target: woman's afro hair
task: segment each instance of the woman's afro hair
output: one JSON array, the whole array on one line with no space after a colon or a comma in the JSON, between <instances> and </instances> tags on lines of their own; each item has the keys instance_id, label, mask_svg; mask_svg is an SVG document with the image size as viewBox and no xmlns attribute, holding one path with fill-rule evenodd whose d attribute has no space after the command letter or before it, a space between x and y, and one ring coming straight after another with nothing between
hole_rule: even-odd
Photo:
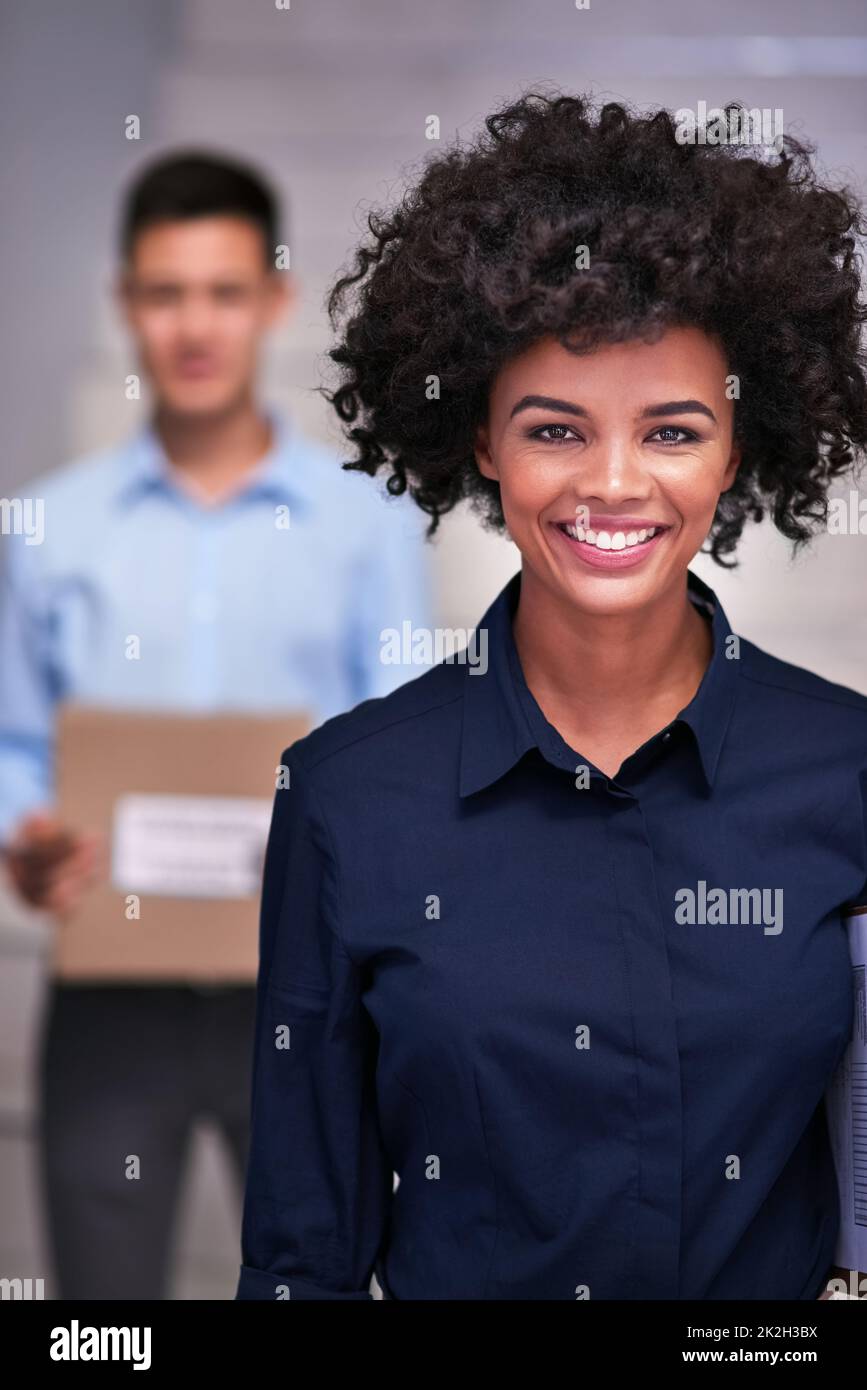
<instances>
[{"instance_id":1,"label":"woman's afro hair","mask_svg":"<svg viewBox=\"0 0 867 1390\"><path fill-rule=\"evenodd\" d=\"M429 159L394 211L368 213L369 235L328 295L328 314L339 339L328 355L340 369L338 386L324 392L343 423L356 455L342 466L373 475L385 467L390 493L409 492L437 529L440 516L465 498L495 530L505 528L498 484L479 473L473 450L476 427L486 420L491 382L506 361L548 334L576 353L606 342L656 338L670 325L692 325L716 336L738 381L733 424L743 457L733 487L721 496L707 544L718 564L734 551L747 519L759 522L767 512L797 550L826 521L828 485L860 460L867 440L867 400L858 237L864 235L863 208L851 191L822 185L811 160L815 149L786 134L770 146L679 141L672 113L636 114L617 102L594 108L588 98L533 90L486 118L485 129L468 148L458 144ZM588 247L588 268L576 270L576 249ZM742 106L725 107L725 121L743 119Z\"/></svg>"}]
</instances>

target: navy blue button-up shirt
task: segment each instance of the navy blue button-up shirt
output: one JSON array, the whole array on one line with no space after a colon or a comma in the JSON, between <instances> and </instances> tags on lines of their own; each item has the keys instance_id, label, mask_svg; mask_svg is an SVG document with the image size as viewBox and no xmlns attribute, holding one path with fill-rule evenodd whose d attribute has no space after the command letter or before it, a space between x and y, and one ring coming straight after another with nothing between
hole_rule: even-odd
<instances>
[{"instance_id":1,"label":"navy blue button-up shirt","mask_svg":"<svg viewBox=\"0 0 867 1390\"><path fill-rule=\"evenodd\" d=\"M834 1260L840 1210L822 1097L851 1035L854 997L843 908L867 899L867 698L767 654L733 632L713 591L690 571L688 594L712 624L714 653L692 702L608 776L570 747L543 715L524 679L511 631L521 574L509 582L479 624L486 637L463 662L449 659L389 695L334 718L283 752L289 785L276 791L263 886L250 1158L245 1197L239 1299L368 1298L372 1271L389 1299L815 1299Z\"/></svg>"}]
</instances>

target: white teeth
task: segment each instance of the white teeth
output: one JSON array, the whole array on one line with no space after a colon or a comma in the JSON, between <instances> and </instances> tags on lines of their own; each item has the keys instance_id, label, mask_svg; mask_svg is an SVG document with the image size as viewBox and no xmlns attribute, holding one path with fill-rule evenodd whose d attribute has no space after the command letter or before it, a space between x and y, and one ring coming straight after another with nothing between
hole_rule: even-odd
<instances>
[{"instance_id":1,"label":"white teeth","mask_svg":"<svg viewBox=\"0 0 867 1390\"><path fill-rule=\"evenodd\" d=\"M641 543L655 535L660 528L651 527L625 533L620 530L612 533L602 530L598 532L578 525L565 525L565 531L574 539L590 544L604 550L622 550Z\"/></svg>"}]
</instances>

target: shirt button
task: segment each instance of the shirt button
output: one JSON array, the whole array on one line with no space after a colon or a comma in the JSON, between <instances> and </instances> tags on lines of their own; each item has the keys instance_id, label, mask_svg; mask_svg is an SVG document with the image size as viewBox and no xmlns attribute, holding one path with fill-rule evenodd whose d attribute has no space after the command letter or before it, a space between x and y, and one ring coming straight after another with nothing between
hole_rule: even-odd
<instances>
[{"instance_id":1,"label":"shirt button","mask_svg":"<svg viewBox=\"0 0 867 1390\"><path fill-rule=\"evenodd\" d=\"M662 736L662 742L666 742L670 741L671 737L671 731L666 731Z\"/></svg>"}]
</instances>

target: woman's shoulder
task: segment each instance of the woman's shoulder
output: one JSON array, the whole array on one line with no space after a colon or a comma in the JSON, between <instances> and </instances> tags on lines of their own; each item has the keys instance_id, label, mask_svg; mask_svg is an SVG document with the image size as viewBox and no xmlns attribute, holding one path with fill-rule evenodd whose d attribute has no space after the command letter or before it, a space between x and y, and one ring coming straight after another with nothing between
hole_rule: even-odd
<instances>
[{"instance_id":1,"label":"woman's shoulder","mask_svg":"<svg viewBox=\"0 0 867 1390\"><path fill-rule=\"evenodd\" d=\"M284 751L284 761L296 763L308 772L339 762L341 778L353 774L364 777L398 759L404 764L415 758L447 757L452 747L456 752L460 738L465 667L455 662L442 662L383 696L366 699L347 712L332 716Z\"/></svg>"},{"instance_id":2,"label":"woman's shoulder","mask_svg":"<svg viewBox=\"0 0 867 1390\"><path fill-rule=\"evenodd\" d=\"M851 741L852 752L860 752L867 766L867 695L841 682L834 681L805 666L779 658L744 638L740 638L739 668L752 707L761 709L764 717L775 720L776 728L797 727L811 730L814 737L821 736L823 730L838 744Z\"/></svg>"}]
</instances>

